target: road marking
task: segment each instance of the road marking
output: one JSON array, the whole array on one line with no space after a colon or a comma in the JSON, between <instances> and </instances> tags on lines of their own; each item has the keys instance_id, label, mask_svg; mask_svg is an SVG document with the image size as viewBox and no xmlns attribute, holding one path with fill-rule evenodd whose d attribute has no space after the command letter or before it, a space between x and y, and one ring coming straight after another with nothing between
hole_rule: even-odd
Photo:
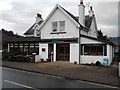
<instances>
[{"instance_id":1,"label":"road marking","mask_svg":"<svg viewBox=\"0 0 120 90\"><path fill-rule=\"evenodd\" d=\"M40 90L29 86L18 83L6 80L4 80L5 82L13 84L19 86L26 88L36 90Z\"/></svg>"}]
</instances>

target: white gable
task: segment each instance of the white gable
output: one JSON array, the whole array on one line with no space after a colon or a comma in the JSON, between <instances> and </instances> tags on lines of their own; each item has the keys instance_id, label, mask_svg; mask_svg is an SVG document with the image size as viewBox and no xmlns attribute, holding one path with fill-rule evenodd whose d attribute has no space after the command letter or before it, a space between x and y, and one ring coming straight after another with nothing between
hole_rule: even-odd
<instances>
[{"instance_id":1,"label":"white gable","mask_svg":"<svg viewBox=\"0 0 120 90\"><path fill-rule=\"evenodd\" d=\"M72 19L70 19L70 17L64 12L59 8L56 8L54 12L53 12L49 18L47 18L47 22L44 22L44 24L41 28L40 31L41 29L41 39L46 39L61 38L75 38L79 36L79 29L75 22L72 21ZM65 21L65 31L64 32L66 33L59 34L59 31L58 34L50 34L53 32L52 29L52 22L59 22L60 21Z\"/></svg>"}]
</instances>

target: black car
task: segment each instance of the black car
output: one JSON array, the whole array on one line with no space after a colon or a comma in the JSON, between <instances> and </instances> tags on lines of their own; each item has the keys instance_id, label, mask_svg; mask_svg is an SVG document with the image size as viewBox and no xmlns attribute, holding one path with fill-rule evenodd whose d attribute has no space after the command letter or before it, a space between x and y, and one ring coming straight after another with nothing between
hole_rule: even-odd
<instances>
[{"instance_id":1,"label":"black car","mask_svg":"<svg viewBox=\"0 0 120 90\"><path fill-rule=\"evenodd\" d=\"M32 55L24 55L26 56L22 55L14 55L16 56L11 56L10 55L9 60L14 61L29 62L32 62Z\"/></svg>"},{"instance_id":2,"label":"black car","mask_svg":"<svg viewBox=\"0 0 120 90\"><path fill-rule=\"evenodd\" d=\"M25 55L24 58L25 61L32 62L32 55Z\"/></svg>"},{"instance_id":3,"label":"black car","mask_svg":"<svg viewBox=\"0 0 120 90\"><path fill-rule=\"evenodd\" d=\"M13 61L24 61L25 59L26 58L22 55L14 55L16 56L12 56L11 59Z\"/></svg>"}]
</instances>

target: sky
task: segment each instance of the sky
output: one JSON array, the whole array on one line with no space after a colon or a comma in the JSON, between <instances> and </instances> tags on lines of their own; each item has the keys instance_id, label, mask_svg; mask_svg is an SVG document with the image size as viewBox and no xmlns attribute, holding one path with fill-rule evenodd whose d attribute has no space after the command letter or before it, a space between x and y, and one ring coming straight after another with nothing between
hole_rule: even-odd
<instances>
[{"instance_id":1,"label":"sky","mask_svg":"<svg viewBox=\"0 0 120 90\"><path fill-rule=\"evenodd\" d=\"M77 16L78 16L78 5L80 1L81 0L0 0L0 29L4 28L6 30L11 30L18 34L23 35L23 33L29 29L31 25L35 22L36 19L35 18L37 13L43 14L42 15L43 19L45 20L45 19L49 14L55 6L57 4L61 5L63 7L74 15ZM118 1L120 0L83 0L86 7L85 11L87 16L89 10L89 6L93 6L93 8L96 18L98 29L99 30L101 29L103 33L109 37L114 37L118 36Z\"/></svg>"}]
</instances>

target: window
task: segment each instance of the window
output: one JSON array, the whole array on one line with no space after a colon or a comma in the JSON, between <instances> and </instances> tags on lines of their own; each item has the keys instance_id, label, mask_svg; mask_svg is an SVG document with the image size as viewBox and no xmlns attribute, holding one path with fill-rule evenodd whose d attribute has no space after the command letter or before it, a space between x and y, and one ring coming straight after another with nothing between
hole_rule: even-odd
<instances>
[{"instance_id":1,"label":"window","mask_svg":"<svg viewBox=\"0 0 120 90\"><path fill-rule=\"evenodd\" d=\"M65 29L65 21L59 21L59 31L64 31Z\"/></svg>"},{"instance_id":2,"label":"window","mask_svg":"<svg viewBox=\"0 0 120 90\"><path fill-rule=\"evenodd\" d=\"M42 52L45 52L46 51L45 48L42 48Z\"/></svg>"},{"instance_id":3,"label":"window","mask_svg":"<svg viewBox=\"0 0 120 90\"><path fill-rule=\"evenodd\" d=\"M53 33L54 32L58 31L57 30L57 22L52 22Z\"/></svg>"},{"instance_id":4,"label":"window","mask_svg":"<svg viewBox=\"0 0 120 90\"><path fill-rule=\"evenodd\" d=\"M56 32L59 31L57 32L61 31L59 32L64 31L65 31L65 21L60 21L56 22L52 22L52 31L54 32Z\"/></svg>"},{"instance_id":5,"label":"window","mask_svg":"<svg viewBox=\"0 0 120 90\"><path fill-rule=\"evenodd\" d=\"M108 54L106 53L107 51L106 45L102 44L83 44L85 45L81 45L81 55L92 55L94 56L98 55L102 55L106 56Z\"/></svg>"}]
</instances>

